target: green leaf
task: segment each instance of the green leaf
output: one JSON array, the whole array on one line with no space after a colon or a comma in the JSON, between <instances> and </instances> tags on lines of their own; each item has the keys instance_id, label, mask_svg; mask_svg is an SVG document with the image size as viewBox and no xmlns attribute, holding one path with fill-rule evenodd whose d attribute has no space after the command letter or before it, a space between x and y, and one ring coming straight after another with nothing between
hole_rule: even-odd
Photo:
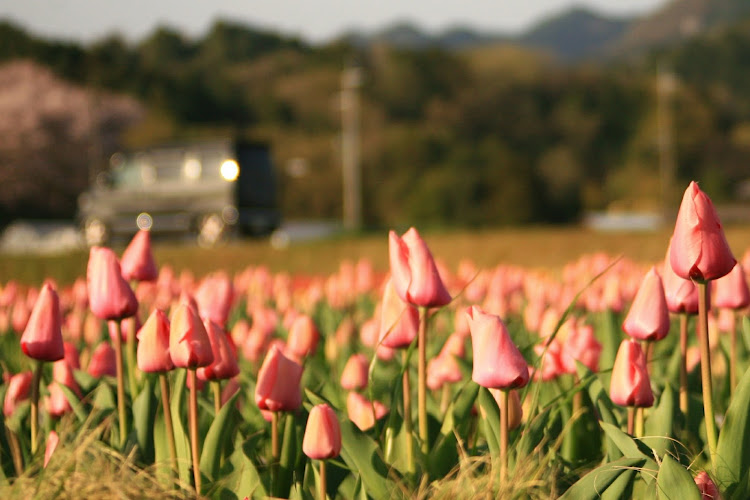
<instances>
[{"instance_id":1,"label":"green leaf","mask_svg":"<svg viewBox=\"0 0 750 500\"><path fill-rule=\"evenodd\" d=\"M283 498L287 498L294 479L294 472L301 446L297 439L295 417L293 413L284 415L284 426L283 439L280 456L276 488L275 494ZM279 418L282 418L280 413Z\"/></svg>"},{"instance_id":2,"label":"green leaf","mask_svg":"<svg viewBox=\"0 0 750 500\"><path fill-rule=\"evenodd\" d=\"M222 479L221 484L228 490L235 494L237 499L241 499L246 496L252 498L267 498L267 493L263 485L261 476L256 468L255 463L252 459L252 445L250 441L243 442L239 436L235 444L234 452L230 456L222 472Z\"/></svg>"},{"instance_id":3,"label":"green leaf","mask_svg":"<svg viewBox=\"0 0 750 500\"><path fill-rule=\"evenodd\" d=\"M673 443L672 437L674 436L673 427L677 408L675 404L675 396L674 391L669 383L667 383L661 395L658 406L651 412L645 423L645 437L640 441L651 448L661 458L672 447Z\"/></svg>"},{"instance_id":4,"label":"green leaf","mask_svg":"<svg viewBox=\"0 0 750 500\"><path fill-rule=\"evenodd\" d=\"M631 491L635 483L634 478L637 472L635 469L624 469L623 471L601 495L601 500L620 500L624 498L634 498Z\"/></svg>"},{"instance_id":5,"label":"green leaf","mask_svg":"<svg viewBox=\"0 0 750 500\"><path fill-rule=\"evenodd\" d=\"M116 409L117 407L116 399L114 390L108 382L103 381L96 387L93 402L93 407L100 409Z\"/></svg>"},{"instance_id":6,"label":"green leaf","mask_svg":"<svg viewBox=\"0 0 750 500\"><path fill-rule=\"evenodd\" d=\"M200 468L202 473L212 480L218 479L218 475L224 450L226 450L232 441L232 435L235 428L237 413L235 403L239 393L235 393L230 400L225 403L214 420L204 440L200 460Z\"/></svg>"},{"instance_id":7,"label":"green leaf","mask_svg":"<svg viewBox=\"0 0 750 500\"><path fill-rule=\"evenodd\" d=\"M84 423L87 418L89 413L84 407L77 395L68 387L62 383L56 382L59 386L63 392L71 406L75 415L80 423Z\"/></svg>"},{"instance_id":8,"label":"green leaf","mask_svg":"<svg viewBox=\"0 0 750 500\"><path fill-rule=\"evenodd\" d=\"M154 393L154 389L150 379L146 378L144 384L143 388L140 393L133 402L133 423L140 454L142 459L145 463L150 464L154 462L154 455L155 451L154 447L153 432L154 424L157 408L157 401Z\"/></svg>"},{"instance_id":9,"label":"green leaf","mask_svg":"<svg viewBox=\"0 0 750 500\"><path fill-rule=\"evenodd\" d=\"M601 498L605 492L615 498L625 498L624 493L629 485L621 482L617 482L618 477L626 471L636 469L641 467L647 462L643 459L623 457L617 460L605 464L591 471L585 475L563 494L559 500L597 500Z\"/></svg>"},{"instance_id":10,"label":"green leaf","mask_svg":"<svg viewBox=\"0 0 750 500\"><path fill-rule=\"evenodd\" d=\"M478 400L481 411L482 409L481 418L482 427L484 430L484 435L491 453L495 459L499 456L499 443L500 421L499 409L494 398L487 388L481 387L478 394Z\"/></svg>"},{"instance_id":11,"label":"green leaf","mask_svg":"<svg viewBox=\"0 0 750 500\"><path fill-rule=\"evenodd\" d=\"M170 397L171 412L177 457L179 476L180 480L185 484L190 484L192 476L190 472L190 467L192 463L190 445L185 421L182 416L186 413L182 410L186 405L185 400L187 370L179 369L176 372L175 382Z\"/></svg>"},{"instance_id":12,"label":"green leaf","mask_svg":"<svg viewBox=\"0 0 750 500\"><path fill-rule=\"evenodd\" d=\"M676 461L667 453L662 461L657 478L657 488L659 500L701 500L701 494L692 477L688 470Z\"/></svg>"},{"instance_id":13,"label":"green leaf","mask_svg":"<svg viewBox=\"0 0 750 500\"><path fill-rule=\"evenodd\" d=\"M727 492L729 497L738 498L750 498L750 490L747 489L746 482L741 482L750 469L750 447L746 445L750 440L750 390L750 369L744 374L735 391L726 414L724 422L719 436L717 450L714 460L714 470L718 484L722 492Z\"/></svg>"},{"instance_id":14,"label":"green leaf","mask_svg":"<svg viewBox=\"0 0 750 500\"><path fill-rule=\"evenodd\" d=\"M626 458L636 458L649 459L649 450L642 448L638 441L637 441L617 427L605 422L600 422L600 424L607 436L611 439Z\"/></svg>"}]
</instances>

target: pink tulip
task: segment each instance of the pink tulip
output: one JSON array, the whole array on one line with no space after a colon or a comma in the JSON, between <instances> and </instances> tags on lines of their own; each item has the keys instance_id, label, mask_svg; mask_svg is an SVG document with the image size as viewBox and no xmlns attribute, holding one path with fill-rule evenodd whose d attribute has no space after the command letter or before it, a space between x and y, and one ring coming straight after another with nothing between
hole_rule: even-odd
<instances>
[{"instance_id":1,"label":"pink tulip","mask_svg":"<svg viewBox=\"0 0 750 500\"><path fill-rule=\"evenodd\" d=\"M114 252L108 248L100 247L91 247L87 270L87 279L90 307L94 315L100 319L107 320L118 320L135 315L138 309L138 305L135 295L128 284L122 276L120 265Z\"/></svg>"},{"instance_id":2,"label":"pink tulip","mask_svg":"<svg viewBox=\"0 0 750 500\"><path fill-rule=\"evenodd\" d=\"M729 274L717 280L713 283L713 293L715 305L720 308L731 309L743 309L750 305L750 290L748 286L745 274L740 263L737 263Z\"/></svg>"},{"instance_id":3,"label":"pink tulip","mask_svg":"<svg viewBox=\"0 0 750 500\"><path fill-rule=\"evenodd\" d=\"M20 341L22 350L27 357L44 361L56 361L64 358L65 354L61 328L62 322L58 295L49 283L45 283L33 309L30 317Z\"/></svg>"},{"instance_id":4,"label":"pink tulip","mask_svg":"<svg viewBox=\"0 0 750 500\"><path fill-rule=\"evenodd\" d=\"M657 341L663 339L669 331L670 323L664 289L661 278L653 266L645 276L637 293L622 327L625 332L634 339L645 341Z\"/></svg>"},{"instance_id":5,"label":"pink tulip","mask_svg":"<svg viewBox=\"0 0 750 500\"><path fill-rule=\"evenodd\" d=\"M309 458L314 459L323 460L337 457L340 453L342 444L340 427L338 419L332 408L326 404L321 404L312 408L308 417L302 447L303 451Z\"/></svg>"},{"instance_id":6,"label":"pink tulip","mask_svg":"<svg viewBox=\"0 0 750 500\"><path fill-rule=\"evenodd\" d=\"M265 359L258 374L255 397L258 408L273 411L289 411L299 409L302 401L300 387L300 382L303 369L297 362L285 356L279 347L272 346Z\"/></svg>"},{"instance_id":7,"label":"pink tulip","mask_svg":"<svg viewBox=\"0 0 750 500\"><path fill-rule=\"evenodd\" d=\"M590 325L582 325L573 330L567 337L563 345L562 352L560 359L565 372L570 373L577 373L575 360L580 362L593 372L598 372L599 368L599 360L602 349L601 343L596 339L593 329Z\"/></svg>"},{"instance_id":8,"label":"pink tulip","mask_svg":"<svg viewBox=\"0 0 750 500\"><path fill-rule=\"evenodd\" d=\"M537 355L542 357L539 370L533 373L534 380L551 381L567 372L562 360L562 348L559 341L556 338L552 340L548 338L541 344L534 346L534 350Z\"/></svg>"},{"instance_id":9,"label":"pink tulip","mask_svg":"<svg viewBox=\"0 0 750 500\"><path fill-rule=\"evenodd\" d=\"M18 404L25 400L29 399L32 380L32 371L17 373L11 377L8 383L8 387L5 394L3 410L6 419L10 417L13 413Z\"/></svg>"},{"instance_id":10,"label":"pink tulip","mask_svg":"<svg viewBox=\"0 0 750 500\"><path fill-rule=\"evenodd\" d=\"M511 339L505 326L499 317L482 311L479 307L473 306L467 313L472 338L473 358L473 366L472 379L481 386L489 388L507 389L523 387L528 383L529 377L528 366L520 352Z\"/></svg>"},{"instance_id":11,"label":"pink tulip","mask_svg":"<svg viewBox=\"0 0 750 500\"><path fill-rule=\"evenodd\" d=\"M150 235L150 230L140 230L135 235L124 252L121 260L122 276L129 281L155 281L158 276L158 272L151 248Z\"/></svg>"},{"instance_id":12,"label":"pink tulip","mask_svg":"<svg viewBox=\"0 0 750 500\"><path fill-rule=\"evenodd\" d=\"M204 380L220 380L229 379L239 374L239 368L236 356L230 345L230 338L222 328L217 324L209 319L204 319L204 325L207 331L213 354L213 361L210 365L197 369L197 377Z\"/></svg>"},{"instance_id":13,"label":"pink tulip","mask_svg":"<svg viewBox=\"0 0 750 500\"><path fill-rule=\"evenodd\" d=\"M93 377L100 378L105 375L115 377L116 375L116 358L115 351L108 342L102 342L97 347L93 353L87 369L88 373Z\"/></svg>"},{"instance_id":14,"label":"pink tulip","mask_svg":"<svg viewBox=\"0 0 750 500\"><path fill-rule=\"evenodd\" d=\"M166 372L171 370L175 367L169 352L170 330L169 320L163 311L156 309L151 314L143 326L138 332L137 361L138 368L145 373Z\"/></svg>"},{"instance_id":15,"label":"pink tulip","mask_svg":"<svg viewBox=\"0 0 750 500\"><path fill-rule=\"evenodd\" d=\"M46 468L55 450L59 443L59 436L53 429L48 436L46 443L44 458L43 467Z\"/></svg>"},{"instance_id":16,"label":"pink tulip","mask_svg":"<svg viewBox=\"0 0 750 500\"><path fill-rule=\"evenodd\" d=\"M64 351L65 353L64 358L67 363L75 370L80 370L80 358L78 350L75 345L69 342L64 342Z\"/></svg>"},{"instance_id":17,"label":"pink tulip","mask_svg":"<svg viewBox=\"0 0 750 500\"><path fill-rule=\"evenodd\" d=\"M625 340L620 345L611 374L610 397L613 402L621 406L649 407L653 405L654 399L650 384L650 380L647 369L645 356L638 342L634 340Z\"/></svg>"},{"instance_id":18,"label":"pink tulip","mask_svg":"<svg viewBox=\"0 0 750 500\"><path fill-rule=\"evenodd\" d=\"M198 310L201 317L206 317L213 321L223 328L225 327L234 301L234 290L232 281L224 271L207 276L202 282L195 296L195 299L198 305Z\"/></svg>"},{"instance_id":19,"label":"pink tulip","mask_svg":"<svg viewBox=\"0 0 750 500\"><path fill-rule=\"evenodd\" d=\"M702 500L721 500L722 497L716 485L705 471L701 471L694 479L694 480L700 491Z\"/></svg>"},{"instance_id":20,"label":"pink tulip","mask_svg":"<svg viewBox=\"0 0 750 500\"><path fill-rule=\"evenodd\" d=\"M508 392L508 429L513 430L521 425L523 416L523 409L520 401L520 397L517 390L512 390ZM497 389L489 389L489 391L495 400L498 407L501 405L501 390Z\"/></svg>"},{"instance_id":21,"label":"pink tulip","mask_svg":"<svg viewBox=\"0 0 750 500\"><path fill-rule=\"evenodd\" d=\"M698 305L699 301L698 292L698 288L692 280L682 278L675 273L671 266L668 252L664 265L662 266L663 280L666 301L669 312L676 314L681 313L694 314L698 314Z\"/></svg>"},{"instance_id":22,"label":"pink tulip","mask_svg":"<svg viewBox=\"0 0 750 500\"><path fill-rule=\"evenodd\" d=\"M374 426L376 421L388 414L388 409L381 403L377 401L371 402L366 398L360 394L355 392L350 392L347 398L347 409L348 417L362 432L366 431Z\"/></svg>"},{"instance_id":23,"label":"pink tulip","mask_svg":"<svg viewBox=\"0 0 750 500\"><path fill-rule=\"evenodd\" d=\"M417 306L430 307L439 307L450 303L451 297L442 280L431 252L415 228L411 227L400 239L393 230L389 232L389 250L390 264L394 287L400 298L404 301Z\"/></svg>"},{"instance_id":24,"label":"pink tulip","mask_svg":"<svg viewBox=\"0 0 750 500\"><path fill-rule=\"evenodd\" d=\"M416 307L403 301L396 292L393 284L393 280L389 279L385 285L383 295L383 300L381 310L379 340L383 346L394 348L405 348L409 346L417 336L419 325L419 313Z\"/></svg>"},{"instance_id":25,"label":"pink tulip","mask_svg":"<svg viewBox=\"0 0 750 500\"><path fill-rule=\"evenodd\" d=\"M170 326L170 332L169 351L172 361L176 367L187 368L196 368L210 365L214 359L212 348L205 328L196 310L187 303L183 302L177 306L171 317Z\"/></svg>"},{"instance_id":26,"label":"pink tulip","mask_svg":"<svg viewBox=\"0 0 750 500\"><path fill-rule=\"evenodd\" d=\"M729 273L736 263L725 237L719 218L709 197L699 189L698 185L693 180L686 190L680 207L670 247L670 263L676 274L685 279L704 281L717 279Z\"/></svg>"},{"instance_id":27,"label":"pink tulip","mask_svg":"<svg viewBox=\"0 0 750 500\"><path fill-rule=\"evenodd\" d=\"M311 317L307 315L298 315L295 319L290 329L287 342L287 351L300 360L315 353L320 336L318 329Z\"/></svg>"},{"instance_id":28,"label":"pink tulip","mask_svg":"<svg viewBox=\"0 0 750 500\"><path fill-rule=\"evenodd\" d=\"M369 361L364 354L358 353L352 355L347 362L342 373L340 381L342 388L349 390L361 390L367 387L368 381L369 365Z\"/></svg>"},{"instance_id":29,"label":"pink tulip","mask_svg":"<svg viewBox=\"0 0 750 500\"><path fill-rule=\"evenodd\" d=\"M65 414L72 411L72 407L61 387L63 385L58 382L54 381L47 387L49 395L46 399L46 404L47 412L53 417L60 417Z\"/></svg>"}]
</instances>

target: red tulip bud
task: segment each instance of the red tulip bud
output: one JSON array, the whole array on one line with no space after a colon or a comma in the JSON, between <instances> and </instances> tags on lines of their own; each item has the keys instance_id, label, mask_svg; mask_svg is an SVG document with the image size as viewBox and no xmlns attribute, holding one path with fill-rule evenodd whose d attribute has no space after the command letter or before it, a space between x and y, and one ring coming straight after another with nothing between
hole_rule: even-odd
<instances>
[{"instance_id":1,"label":"red tulip bud","mask_svg":"<svg viewBox=\"0 0 750 500\"><path fill-rule=\"evenodd\" d=\"M342 444L341 441L341 434L339 422L335 413L331 407L326 404L321 404L312 408L308 417L302 447L303 451L309 458L314 459L323 460L336 457L340 454Z\"/></svg>"},{"instance_id":2,"label":"red tulip bud","mask_svg":"<svg viewBox=\"0 0 750 500\"><path fill-rule=\"evenodd\" d=\"M139 369L144 372L149 373L170 371L174 368L174 364L171 358L169 350L170 330L170 325L166 315L163 311L157 309L153 311L143 326L138 332L137 363Z\"/></svg>"},{"instance_id":3,"label":"red tulip bud","mask_svg":"<svg viewBox=\"0 0 750 500\"><path fill-rule=\"evenodd\" d=\"M218 380L229 379L239 374L239 368L235 354L230 345L230 339L226 332L217 324L209 319L205 319L204 323L211 345L214 360L210 365L197 369L197 377L206 380Z\"/></svg>"},{"instance_id":4,"label":"red tulip bud","mask_svg":"<svg viewBox=\"0 0 750 500\"><path fill-rule=\"evenodd\" d=\"M158 272L151 248L150 237L150 230L140 230L135 235L124 252L121 261L122 276L129 281L155 281L158 277Z\"/></svg>"},{"instance_id":5,"label":"red tulip bud","mask_svg":"<svg viewBox=\"0 0 750 500\"><path fill-rule=\"evenodd\" d=\"M694 479L694 480L700 491L702 500L721 500L722 497L716 485L705 471L701 471Z\"/></svg>"},{"instance_id":6,"label":"red tulip bud","mask_svg":"<svg viewBox=\"0 0 750 500\"><path fill-rule=\"evenodd\" d=\"M366 398L360 394L355 392L350 392L347 398L347 409L348 417L360 430L365 431L373 427L376 421L388 414L388 409L381 403L377 401L371 402Z\"/></svg>"},{"instance_id":7,"label":"red tulip bud","mask_svg":"<svg viewBox=\"0 0 750 500\"><path fill-rule=\"evenodd\" d=\"M93 353L87 369L88 373L93 377L100 378L106 375L114 377L116 376L116 356L115 351L110 344L106 342L102 342L97 347Z\"/></svg>"},{"instance_id":8,"label":"red tulip bud","mask_svg":"<svg viewBox=\"0 0 750 500\"><path fill-rule=\"evenodd\" d=\"M362 390L368 385L369 361L365 355L360 353L352 355L347 362L342 373L340 382L342 387L347 390Z\"/></svg>"},{"instance_id":9,"label":"red tulip bud","mask_svg":"<svg viewBox=\"0 0 750 500\"><path fill-rule=\"evenodd\" d=\"M620 345L611 374L610 397L613 402L621 406L649 407L653 405L654 399L650 384L650 380L647 369L645 356L638 342L634 340L625 340Z\"/></svg>"},{"instance_id":10,"label":"red tulip bud","mask_svg":"<svg viewBox=\"0 0 750 500\"><path fill-rule=\"evenodd\" d=\"M720 308L733 309L743 309L750 304L750 291L748 287L745 274L740 263L737 263L729 274L717 280L713 283L713 289L715 305Z\"/></svg>"},{"instance_id":11,"label":"red tulip bud","mask_svg":"<svg viewBox=\"0 0 750 500\"><path fill-rule=\"evenodd\" d=\"M46 468L59 442L59 436L53 429L48 436L46 443L44 458L43 467Z\"/></svg>"},{"instance_id":12,"label":"red tulip bud","mask_svg":"<svg viewBox=\"0 0 750 500\"><path fill-rule=\"evenodd\" d=\"M415 228L411 227L400 239L393 230L389 232L389 255L394 287L399 296L404 301L417 306L430 307L439 307L448 304L452 299L443 282L431 253L429 249Z\"/></svg>"},{"instance_id":13,"label":"red tulip bud","mask_svg":"<svg viewBox=\"0 0 750 500\"><path fill-rule=\"evenodd\" d=\"M315 353L320 336L318 329L311 317L307 315L301 315L296 317L290 329L287 341L287 352L294 356L300 360Z\"/></svg>"},{"instance_id":14,"label":"red tulip bud","mask_svg":"<svg viewBox=\"0 0 750 500\"><path fill-rule=\"evenodd\" d=\"M258 408L273 411L288 411L298 409L301 405L300 381L303 369L297 362L285 356L280 348L274 345L269 351L262 365L258 374L255 397Z\"/></svg>"},{"instance_id":15,"label":"red tulip bud","mask_svg":"<svg viewBox=\"0 0 750 500\"><path fill-rule=\"evenodd\" d=\"M652 266L644 278L632 304L629 312L622 326L623 330L631 337L638 340L655 341L663 339L669 331L670 323L664 289L661 278Z\"/></svg>"},{"instance_id":16,"label":"red tulip bud","mask_svg":"<svg viewBox=\"0 0 750 500\"><path fill-rule=\"evenodd\" d=\"M61 329L62 321L58 295L49 283L45 283L40 293L20 341L22 349L25 355L31 358L44 361L56 361L64 358L65 354Z\"/></svg>"},{"instance_id":17,"label":"red tulip bud","mask_svg":"<svg viewBox=\"0 0 750 500\"><path fill-rule=\"evenodd\" d=\"M396 292L393 284L393 280L389 279L384 287L381 311L379 339L381 345L392 348L406 348L412 343L418 332L419 322L419 313L416 307L403 301Z\"/></svg>"},{"instance_id":18,"label":"red tulip bud","mask_svg":"<svg viewBox=\"0 0 750 500\"><path fill-rule=\"evenodd\" d=\"M91 310L96 317L106 320L117 320L135 315L138 309L138 304L135 296L129 285L122 276L120 265L114 252L108 248L100 247L91 247L87 270L87 280L90 306Z\"/></svg>"},{"instance_id":19,"label":"red tulip bud","mask_svg":"<svg viewBox=\"0 0 750 500\"><path fill-rule=\"evenodd\" d=\"M210 365L214 359L212 348L205 328L196 310L186 302L179 304L171 317L169 351L172 361L175 366L183 368L195 368Z\"/></svg>"},{"instance_id":20,"label":"red tulip bud","mask_svg":"<svg viewBox=\"0 0 750 500\"><path fill-rule=\"evenodd\" d=\"M10 417L19 403L29 398L32 379L32 371L17 373L11 377L5 395L3 409L4 414L6 418Z\"/></svg>"}]
</instances>

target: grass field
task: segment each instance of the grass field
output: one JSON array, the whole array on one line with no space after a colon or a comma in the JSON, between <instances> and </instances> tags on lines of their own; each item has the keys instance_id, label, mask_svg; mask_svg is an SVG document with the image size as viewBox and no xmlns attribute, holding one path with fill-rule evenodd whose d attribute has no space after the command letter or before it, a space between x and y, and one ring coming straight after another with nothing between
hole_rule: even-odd
<instances>
[{"instance_id":1,"label":"grass field","mask_svg":"<svg viewBox=\"0 0 750 500\"><path fill-rule=\"evenodd\" d=\"M639 262L655 262L663 259L673 228L667 227L655 232L596 232L576 227L534 227L526 228L483 230L479 231L456 230L422 233L435 256L454 268L461 259L470 258L481 267L489 267L504 263L536 268L556 269L584 254L603 251L615 256L622 255ZM315 275L329 273L337 269L341 261L347 259L355 261L362 257L370 258L378 270L388 270L388 240L387 231L359 236L340 236L322 240L295 243L284 249L273 248L267 240L251 240L237 241L216 249L204 249L193 245L165 243L154 243L154 252L158 265L169 264L176 272L190 268L198 277L219 268L234 272L250 266L265 265L272 270ZM39 284L46 277L51 277L63 284L85 275L88 253L84 250L53 256L3 255L0 259L0 284L12 279L29 284ZM738 260L750 245L750 226L726 227L727 238ZM119 254L124 248L116 248Z\"/></svg>"}]
</instances>

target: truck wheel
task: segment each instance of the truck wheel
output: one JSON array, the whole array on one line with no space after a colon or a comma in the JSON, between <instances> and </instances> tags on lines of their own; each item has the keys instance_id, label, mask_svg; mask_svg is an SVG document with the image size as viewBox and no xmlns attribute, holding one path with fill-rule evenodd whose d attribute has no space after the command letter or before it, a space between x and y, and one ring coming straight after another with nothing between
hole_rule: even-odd
<instances>
[{"instance_id":1,"label":"truck wheel","mask_svg":"<svg viewBox=\"0 0 750 500\"><path fill-rule=\"evenodd\" d=\"M100 218L91 218L86 220L83 230L83 235L85 243L90 247L93 246L102 246L109 240L109 230L106 224Z\"/></svg>"},{"instance_id":2,"label":"truck wheel","mask_svg":"<svg viewBox=\"0 0 750 500\"><path fill-rule=\"evenodd\" d=\"M205 215L199 219L197 226L197 241L200 247L212 247L225 240L227 235L227 226L221 215L213 213Z\"/></svg>"}]
</instances>

